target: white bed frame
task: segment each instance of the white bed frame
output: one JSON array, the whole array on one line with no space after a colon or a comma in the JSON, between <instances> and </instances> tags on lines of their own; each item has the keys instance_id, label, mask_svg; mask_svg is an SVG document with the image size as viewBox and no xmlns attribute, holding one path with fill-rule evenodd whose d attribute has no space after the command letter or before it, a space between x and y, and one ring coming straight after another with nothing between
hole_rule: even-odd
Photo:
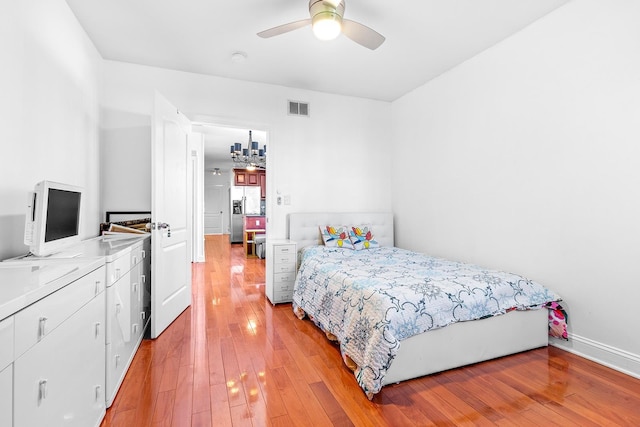
<instances>
[{"instance_id":1,"label":"white bed frame","mask_svg":"<svg viewBox=\"0 0 640 427\"><path fill-rule=\"evenodd\" d=\"M474 321L462 322L414 336L402 341L396 357L383 380L385 385L483 361L548 345L548 310L532 310L530 311L513 311L505 315ZM370 225L376 239L383 246L394 246L393 215L389 213L366 213L291 213L288 217L288 237L297 243L299 250L310 245L322 244L319 227L327 225Z\"/></svg>"}]
</instances>

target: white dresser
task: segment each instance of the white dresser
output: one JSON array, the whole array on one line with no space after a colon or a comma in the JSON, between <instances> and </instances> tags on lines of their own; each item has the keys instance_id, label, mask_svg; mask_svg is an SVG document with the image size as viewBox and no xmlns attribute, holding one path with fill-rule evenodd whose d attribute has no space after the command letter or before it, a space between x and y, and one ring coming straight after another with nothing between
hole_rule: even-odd
<instances>
[{"instance_id":1,"label":"white dresser","mask_svg":"<svg viewBox=\"0 0 640 427\"><path fill-rule=\"evenodd\" d=\"M151 270L150 235L100 236L86 240L59 253L43 258L29 257L0 263L0 427L48 425L98 426L104 416L106 407L111 405L140 344L150 320ZM99 383L94 383L98 371ZM94 266L90 272L85 265ZM86 392L91 380L91 391Z\"/></svg>"},{"instance_id":2,"label":"white dresser","mask_svg":"<svg viewBox=\"0 0 640 427\"><path fill-rule=\"evenodd\" d=\"M110 407L138 348L142 340L150 319L150 237L130 245L126 251L121 251L106 262L107 280L107 306L106 367L107 407Z\"/></svg>"},{"instance_id":3,"label":"white dresser","mask_svg":"<svg viewBox=\"0 0 640 427\"><path fill-rule=\"evenodd\" d=\"M268 299L274 304L292 301L293 291L293 286L295 281L297 266L297 246L295 242L290 240L284 240L268 239L266 244L267 248L266 253L266 277L265 292Z\"/></svg>"},{"instance_id":4,"label":"white dresser","mask_svg":"<svg viewBox=\"0 0 640 427\"><path fill-rule=\"evenodd\" d=\"M110 235L86 240L64 252L79 253L78 257L97 257L104 260L106 277L106 328L105 340L106 364L105 370L106 382L105 398L107 407L111 406L124 377L142 340L150 318L150 290L151 242L150 235Z\"/></svg>"},{"instance_id":5,"label":"white dresser","mask_svg":"<svg viewBox=\"0 0 640 427\"><path fill-rule=\"evenodd\" d=\"M12 426L13 396L13 361L14 353L13 349L14 339L14 319L12 315L0 321L0 426Z\"/></svg>"},{"instance_id":6,"label":"white dresser","mask_svg":"<svg viewBox=\"0 0 640 427\"><path fill-rule=\"evenodd\" d=\"M0 264L0 425L14 427L45 425L98 426L105 414L105 354L104 350L105 330L105 273L103 260L95 258L46 261L30 261Z\"/></svg>"}]
</instances>

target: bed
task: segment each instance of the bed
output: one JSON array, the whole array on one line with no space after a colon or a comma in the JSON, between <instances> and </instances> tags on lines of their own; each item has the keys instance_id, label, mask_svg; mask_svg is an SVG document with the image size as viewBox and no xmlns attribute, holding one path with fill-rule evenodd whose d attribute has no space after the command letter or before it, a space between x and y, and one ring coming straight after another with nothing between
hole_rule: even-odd
<instances>
[{"instance_id":1,"label":"bed","mask_svg":"<svg viewBox=\"0 0 640 427\"><path fill-rule=\"evenodd\" d=\"M301 264L294 285L293 308L298 318L308 317L332 339L339 342L343 360L353 371L359 385L370 399L386 385L457 367L548 345L550 311L542 308L560 300L553 292L523 277L417 254L394 247L393 218L392 213L293 213L288 215L288 235L298 246ZM319 230L328 225L366 225L366 230L372 230L378 247L362 250L346 249L341 246L326 247ZM490 302L461 303L444 284L452 273L460 284L466 297L483 293L489 295ZM455 320L445 318L439 313L428 313L424 305L433 299L453 307ZM483 291L475 285L469 286L465 280L482 282L503 281L502 286ZM513 304L498 289L511 289L516 300ZM420 313L419 320L407 320L407 312ZM388 270L386 264L397 264L403 271ZM429 293L434 289L447 291L435 296ZM428 271L423 274L418 265L428 265ZM526 296L522 288L531 289L532 296ZM461 306L473 307L465 315ZM411 290L419 296L414 301Z\"/></svg>"}]
</instances>

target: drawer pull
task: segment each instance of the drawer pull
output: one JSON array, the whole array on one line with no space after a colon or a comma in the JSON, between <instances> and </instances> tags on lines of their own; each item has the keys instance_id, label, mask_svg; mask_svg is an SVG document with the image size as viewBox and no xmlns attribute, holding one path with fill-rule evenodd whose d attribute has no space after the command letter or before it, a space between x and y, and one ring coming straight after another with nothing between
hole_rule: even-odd
<instances>
[{"instance_id":1,"label":"drawer pull","mask_svg":"<svg viewBox=\"0 0 640 427\"><path fill-rule=\"evenodd\" d=\"M141 314L141 318L142 320L146 320L146 312L142 311L144 312L139 313Z\"/></svg>"},{"instance_id":2,"label":"drawer pull","mask_svg":"<svg viewBox=\"0 0 640 427\"><path fill-rule=\"evenodd\" d=\"M101 287L101 282L100 280L96 280L95 283L95 295L98 295L100 293Z\"/></svg>"},{"instance_id":3,"label":"drawer pull","mask_svg":"<svg viewBox=\"0 0 640 427\"><path fill-rule=\"evenodd\" d=\"M38 386L38 398L39 402L47 398L47 381L45 378L44 380L40 380Z\"/></svg>"},{"instance_id":4,"label":"drawer pull","mask_svg":"<svg viewBox=\"0 0 640 427\"><path fill-rule=\"evenodd\" d=\"M133 283L132 284L132 292L137 294L138 292L138 284L139 283L135 282Z\"/></svg>"},{"instance_id":5,"label":"drawer pull","mask_svg":"<svg viewBox=\"0 0 640 427\"><path fill-rule=\"evenodd\" d=\"M119 366L120 362L120 355L115 355L115 367L117 368Z\"/></svg>"},{"instance_id":6,"label":"drawer pull","mask_svg":"<svg viewBox=\"0 0 640 427\"><path fill-rule=\"evenodd\" d=\"M121 274L121 272L119 268L118 267L115 271L115 274L116 280L120 278Z\"/></svg>"},{"instance_id":7,"label":"drawer pull","mask_svg":"<svg viewBox=\"0 0 640 427\"><path fill-rule=\"evenodd\" d=\"M101 397L101 387L100 385L96 385L95 388L95 399L98 403L99 402L102 400Z\"/></svg>"},{"instance_id":8,"label":"drawer pull","mask_svg":"<svg viewBox=\"0 0 640 427\"><path fill-rule=\"evenodd\" d=\"M132 258L132 261L133 265L137 264L138 260L137 261L137 257L135 254Z\"/></svg>"},{"instance_id":9,"label":"drawer pull","mask_svg":"<svg viewBox=\"0 0 640 427\"><path fill-rule=\"evenodd\" d=\"M96 322L95 325L95 336L96 338L100 336L100 328L101 324L100 322Z\"/></svg>"},{"instance_id":10,"label":"drawer pull","mask_svg":"<svg viewBox=\"0 0 640 427\"><path fill-rule=\"evenodd\" d=\"M121 311L121 304L117 303L115 307L116 309L116 314L119 314Z\"/></svg>"},{"instance_id":11,"label":"drawer pull","mask_svg":"<svg viewBox=\"0 0 640 427\"><path fill-rule=\"evenodd\" d=\"M142 283L145 284L146 284L146 275L142 274L144 275L141 275Z\"/></svg>"},{"instance_id":12,"label":"drawer pull","mask_svg":"<svg viewBox=\"0 0 640 427\"><path fill-rule=\"evenodd\" d=\"M141 255L144 260L146 257L146 252L145 250L141 250Z\"/></svg>"},{"instance_id":13,"label":"drawer pull","mask_svg":"<svg viewBox=\"0 0 640 427\"><path fill-rule=\"evenodd\" d=\"M46 332L46 321L49 319L46 317L40 317L39 319L38 332L38 339L40 339L44 337Z\"/></svg>"}]
</instances>

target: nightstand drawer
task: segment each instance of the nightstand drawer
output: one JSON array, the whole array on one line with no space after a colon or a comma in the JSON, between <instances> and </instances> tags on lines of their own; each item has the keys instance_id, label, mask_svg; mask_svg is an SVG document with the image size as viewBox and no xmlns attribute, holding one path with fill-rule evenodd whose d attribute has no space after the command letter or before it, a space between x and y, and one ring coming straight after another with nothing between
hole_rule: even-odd
<instances>
[{"instance_id":1,"label":"nightstand drawer","mask_svg":"<svg viewBox=\"0 0 640 427\"><path fill-rule=\"evenodd\" d=\"M284 245L280 244L282 245L274 245L274 255L279 256L277 255L293 254L295 257L295 245L293 244L288 244Z\"/></svg>"},{"instance_id":2,"label":"nightstand drawer","mask_svg":"<svg viewBox=\"0 0 640 427\"><path fill-rule=\"evenodd\" d=\"M286 292L276 291L278 292L274 292L274 300L271 302L275 303L288 302L292 301L292 291L284 291Z\"/></svg>"},{"instance_id":3,"label":"nightstand drawer","mask_svg":"<svg viewBox=\"0 0 640 427\"><path fill-rule=\"evenodd\" d=\"M292 293L294 285L294 283L292 282L287 282L277 283L278 282L274 283L274 290L276 293L279 292L287 292Z\"/></svg>"},{"instance_id":4,"label":"nightstand drawer","mask_svg":"<svg viewBox=\"0 0 640 427\"><path fill-rule=\"evenodd\" d=\"M274 284L283 283L283 282L292 283L295 281L295 272L280 272L278 273L274 273Z\"/></svg>"},{"instance_id":5,"label":"nightstand drawer","mask_svg":"<svg viewBox=\"0 0 640 427\"><path fill-rule=\"evenodd\" d=\"M296 276L297 266L297 245L294 241L282 239L271 239L267 241L267 246L265 288L265 295L272 304L287 302L292 301L293 291Z\"/></svg>"},{"instance_id":6,"label":"nightstand drawer","mask_svg":"<svg viewBox=\"0 0 640 427\"><path fill-rule=\"evenodd\" d=\"M296 267L295 269L295 264L291 263L287 264L274 264L273 266L274 274L281 273L295 273Z\"/></svg>"},{"instance_id":7,"label":"nightstand drawer","mask_svg":"<svg viewBox=\"0 0 640 427\"><path fill-rule=\"evenodd\" d=\"M274 261L273 259L274 264L295 264L296 260L296 255L293 251L289 252L285 252L277 253L279 252L274 250Z\"/></svg>"}]
</instances>

